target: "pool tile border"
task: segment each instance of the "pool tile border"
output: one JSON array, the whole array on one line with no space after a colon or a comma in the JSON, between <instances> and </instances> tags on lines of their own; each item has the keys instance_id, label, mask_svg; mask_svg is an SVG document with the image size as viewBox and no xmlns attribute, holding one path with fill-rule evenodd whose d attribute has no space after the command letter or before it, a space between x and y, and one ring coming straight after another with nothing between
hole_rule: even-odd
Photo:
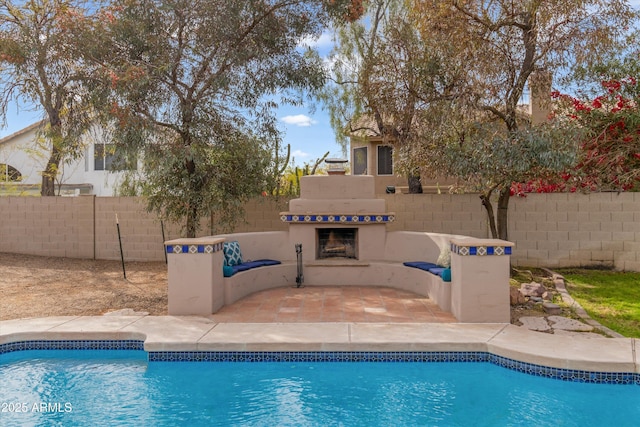
<instances>
[{"instance_id":1,"label":"pool tile border","mask_svg":"<svg viewBox=\"0 0 640 427\"><path fill-rule=\"evenodd\" d=\"M144 351L144 342L140 340L30 340L28 341L20 341L3 344L0 344L0 354L18 351L35 350L139 350Z\"/></svg>"},{"instance_id":2,"label":"pool tile border","mask_svg":"<svg viewBox=\"0 0 640 427\"><path fill-rule=\"evenodd\" d=\"M373 352L363 351L284 351L262 352L240 351L155 351L147 353L149 362L400 362L460 362L464 363L487 362L512 370L530 375L570 382L609 384L640 385L640 373L600 372L553 368L519 361L485 352L445 351L440 352L410 351ZM144 342L140 340L32 340L0 344L0 354L28 350L137 350L144 351Z\"/></svg>"},{"instance_id":3,"label":"pool tile border","mask_svg":"<svg viewBox=\"0 0 640 427\"><path fill-rule=\"evenodd\" d=\"M230 351L214 351L210 352L202 351L149 352L149 361L182 362L198 361L219 362L401 362L479 362L488 361L489 353L483 352L426 352L422 351L410 352L395 351L383 352L355 351L276 351L272 352Z\"/></svg>"}]
</instances>

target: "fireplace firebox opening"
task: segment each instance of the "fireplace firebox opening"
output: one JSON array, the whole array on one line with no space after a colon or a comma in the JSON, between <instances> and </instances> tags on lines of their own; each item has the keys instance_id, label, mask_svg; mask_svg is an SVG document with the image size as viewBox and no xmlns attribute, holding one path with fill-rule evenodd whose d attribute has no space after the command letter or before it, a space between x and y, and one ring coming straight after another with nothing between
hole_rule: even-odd
<instances>
[{"instance_id":1,"label":"fireplace firebox opening","mask_svg":"<svg viewBox=\"0 0 640 427\"><path fill-rule=\"evenodd\" d=\"M316 231L317 248L316 253L316 259L340 258L353 259L358 259L357 242L357 228L318 228Z\"/></svg>"}]
</instances>

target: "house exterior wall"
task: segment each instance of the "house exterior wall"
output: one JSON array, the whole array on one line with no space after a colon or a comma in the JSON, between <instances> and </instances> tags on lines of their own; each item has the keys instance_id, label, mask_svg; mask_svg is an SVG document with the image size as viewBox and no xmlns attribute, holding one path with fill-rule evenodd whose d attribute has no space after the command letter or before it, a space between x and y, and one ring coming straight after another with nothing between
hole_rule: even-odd
<instances>
[{"instance_id":1,"label":"house exterior wall","mask_svg":"<svg viewBox=\"0 0 640 427\"><path fill-rule=\"evenodd\" d=\"M377 175L377 147L381 145L388 145L376 140L368 139L367 140L356 138L352 138L351 143L351 161L350 163L353 170L355 158L355 149L365 147L367 148L367 155L366 157L367 167L365 175L370 175L374 177L376 193L384 193L388 186L392 186L397 188L407 186L407 179L397 174L395 170L393 175Z\"/></svg>"},{"instance_id":2,"label":"house exterior wall","mask_svg":"<svg viewBox=\"0 0 640 427\"><path fill-rule=\"evenodd\" d=\"M374 176L376 194L384 194L388 186L395 187L396 193L408 193L408 182L407 178L401 175L399 170L396 169L396 152L394 148L394 169L392 175L377 175L378 155L378 147L382 145L390 145L375 138L362 138L352 137L350 147L352 174L354 173L356 158L356 149L366 147L367 149L367 167L366 174ZM422 178L421 180L424 193L434 193L447 192L449 188L454 182L452 179L443 178L435 179L428 179Z\"/></svg>"},{"instance_id":3,"label":"house exterior wall","mask_svg":"<svg viewBox=\"0 0 640 427\"><path fill-rule=\"evenodd\" d=\"M40 128L40 124L35 124L0 140L0 164L7 164L17 169L22 176L22 181L11 185L7 191L11 194L15 193L20 194L22 187L41 185L41 173L45 168L50 153L37 142L37 134ZM75 194L74 187L80 189L81 194L92 194L98 196L112 196L123 176L122 172L114 172L99 170L94 170L94 142L100 142L102 136L100 131L91 131L85 137L85 148L82 156L76 160L60 165L60 172L57 178L68 192ZM29 193L35 195L39 194L39 189L30 188ZM4 179L0 177L0 183Z\"/></svg>"},{"instance_id":4,"label":"house exterior wall","mask_svg":"<svg viewBox=\"0 0 640 427\"><path fill-rule=\"evenodd\" d=\"M525 198L513 198L510 203L509 240L515 243L512 259L513 265L555 267L609 265L621 270L640 271L640 193L595 193L591 194L532 194ZM15 253L76 258L119 259L120 255L115 215L119 218L125 261L164 261L162 231L158 217L146 212L144 204L137 198L107 198L88 196L68 198L30 198L9 196L0 198L0 253ZM451 195L427 194L384 194L375 196L386 201L387 212L395 212L395 221L387 226L387 231L424 231L484 238L490 237L485 213L476 194ZM287 231L289 225L280 220L280 212L286 210L288 200L275 201L260 197L246 204L246 222L242 221L232 230L212 230L210 218L204 221L200 236L212 235L222 232ZM165 223L165 241L181 237L180 225Z\"/></svg>"}]
</instances>

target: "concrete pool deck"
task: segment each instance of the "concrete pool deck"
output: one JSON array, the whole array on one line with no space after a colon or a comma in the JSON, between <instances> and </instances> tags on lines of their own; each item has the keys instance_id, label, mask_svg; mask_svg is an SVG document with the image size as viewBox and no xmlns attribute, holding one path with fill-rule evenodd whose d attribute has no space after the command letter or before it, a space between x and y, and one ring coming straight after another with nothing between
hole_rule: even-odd
<instances>
[{"instance_id":1,"label":"concrete pool deck","mask_svg":"<svg viewBox=\"0 0 640 427\"><path fill-rule=\"evenodd\" d=\"M26 341L49 340L143 340L145 351L378 351L471 352L480 351L527 363L563 369L603 372L640 373L640 361L638 357L638 340L630 338L592 338L570 337L534 332L509 324L421 323L363 323L341 322L306 323L220 323L206 317L133 315L129 316L71 316L9 320L0 322L0 344Z\"/></svg>"}]
</instances>

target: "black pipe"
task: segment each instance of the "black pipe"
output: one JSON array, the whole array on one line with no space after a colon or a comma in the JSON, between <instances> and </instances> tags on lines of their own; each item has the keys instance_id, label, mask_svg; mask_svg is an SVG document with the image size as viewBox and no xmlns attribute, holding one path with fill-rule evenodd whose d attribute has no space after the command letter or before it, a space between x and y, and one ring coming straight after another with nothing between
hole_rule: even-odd
<instances>
[{"instance_id":1,"label":"black pipe","mask_svg":"<svg viewBox=\"0 0 640 427\"><path fill-rule=\"evenodd\" d=\"M116 221L118 236L120 250L122 266L124 279L126 280L126 273L124 259L123 250L122 246L121 235L118 217L116 212Z\"/></svg>"},{"instance_id":2,"label":"black pipe","mask_svg":"<svg viewBox=\"0 0 640 427\"><path fill-rule=\"evenodd\" d=\"M301 287L303 282L304 282L303 270L302 257L302 244L295 244L296 253L297 259L297 268L296 287L299 288Z\"/></svg>"},{"instance_id":3,"label":"black pipe","mask_svg":"<svg viewBox=\"0 0 640 427\"><path fill-rule=\"evenodd\" d=\"M166 249L164 243L166 239L165 238L165 234L164 227L162 219L161 221L162 239L163 247L163 251L165 259L165 264L169 263L168 262Z\"/></svg>"}]
</instances>

